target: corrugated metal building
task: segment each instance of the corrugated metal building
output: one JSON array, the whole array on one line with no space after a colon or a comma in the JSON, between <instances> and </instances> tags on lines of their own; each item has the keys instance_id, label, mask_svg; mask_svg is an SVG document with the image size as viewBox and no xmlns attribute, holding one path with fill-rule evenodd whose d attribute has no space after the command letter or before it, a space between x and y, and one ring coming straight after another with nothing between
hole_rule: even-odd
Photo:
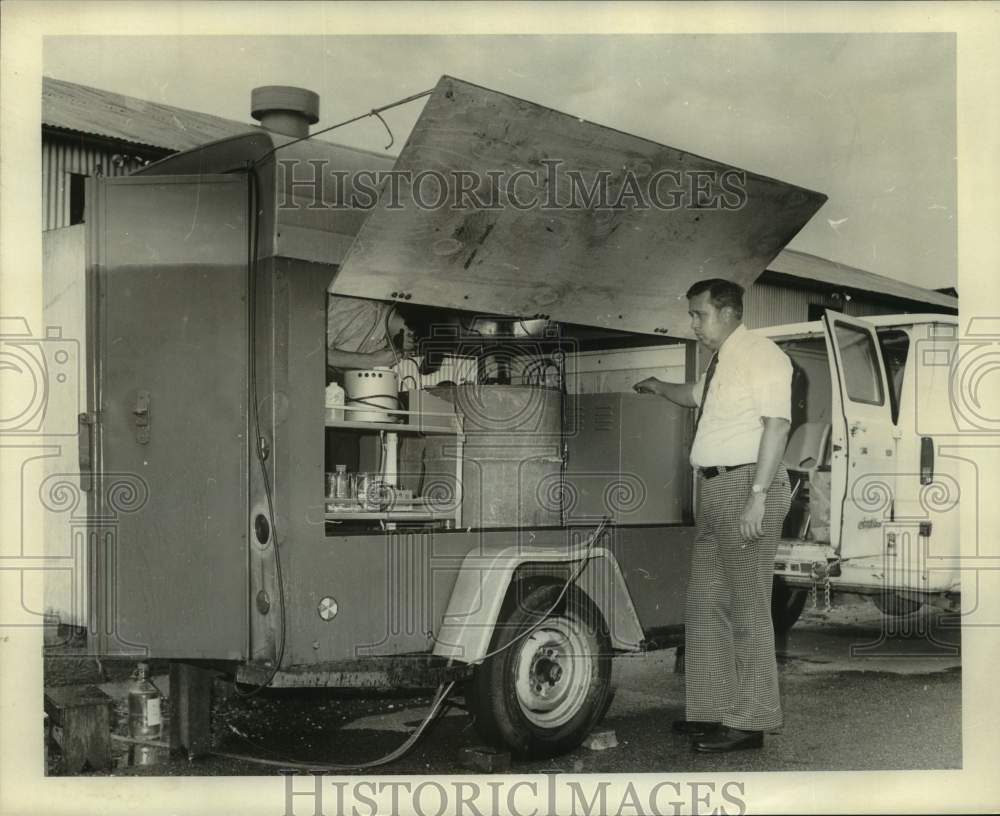
<instances>
[{"instance_id":1,"label":"corrugated metal building","mask_svg":"<svg viewBox=\"0 0 1000 816\"><path fill-rule=\"evenodd\" d=\"M43 149L42 188L44 230L76 224L83 219L83 179L89 175L122 175L171 153L256 129L255 125L134 98L57 79L43 77L42 134ZM958 299L947 294L919 287L800 252L785 249L747 293L745 321L750 328L812 320L827 307L858 316L907 312L936 312L957 313Z\"/></svg>"},{"instance_id":2,"label":"corrugated metal building","mask_svg":"<svg viewBox=\"0 0 1000 816\"><path fill-rule=\"evenodd\" d=\"M42 228L48 230L79 223L83 216L83 179L89 176L113 176L126 175L139 167L175 152L255 129L253 125L241 123L219 117L147 101L44 76L42 95Z\"/></svg>"},{"instance_id":3,"label":"corrugated metal building","mask_svg":"<svg viewBox=\"0 0 1000 816\"><path fill-rule=\"evenodd\" d=\"M753 328L817 319L824 309L832 309L856 316L926 312L958 314L958 298L950 295L916 286L805 253L786 249L775 258L764 273L747 293L745 304L745 322Z\"/></svg>"}]
</instances>

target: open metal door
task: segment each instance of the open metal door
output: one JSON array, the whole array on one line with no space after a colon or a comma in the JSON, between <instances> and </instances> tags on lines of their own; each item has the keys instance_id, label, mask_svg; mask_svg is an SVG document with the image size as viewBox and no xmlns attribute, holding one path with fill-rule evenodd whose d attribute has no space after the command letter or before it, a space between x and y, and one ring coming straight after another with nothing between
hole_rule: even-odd
<instances>
[{"instance_id":1,"label":"open metal door","mask_svg":"<svg viewBox=\"0 0 1000 816\"><path fill-rule=\"evenodd\" d=\"M379 200L363 224L334 281L332 291L336 294L522 317L533 317L639 333L691 337L685 294L691 283L716 276L749 286L827 199L823 194L755 174L446 76L431 94L394 167L395 177L382 186Z\"/></svg>"},{"instance_id":2,"label":"open metal door","mask_svg":"<svg viewBox=\"0 0 1000 816\"><path fill-rule=\"evenodd\" d=\"M833 392L831 447L831 542L842 559L882 556L883 551L883 526L892 519L896 475L891 407L887 379L874 327L861 320L827 310L822 319L830 351Z\"/></svg>"},{"instance_id":3,"label":"open metal door","mask_svg":"<svg viewBox=\"0 0 1000 816\"><path fill-rule=\"evenodd\" d=\"M88 500L94 531L91 623L100 651L140 653L167 658L237 659L247 652L247 185L243 176L145 176L95 180L88 193L88 413L83 420L92 428L83 470L91 470Z\"/></svg>"}]
</instances>

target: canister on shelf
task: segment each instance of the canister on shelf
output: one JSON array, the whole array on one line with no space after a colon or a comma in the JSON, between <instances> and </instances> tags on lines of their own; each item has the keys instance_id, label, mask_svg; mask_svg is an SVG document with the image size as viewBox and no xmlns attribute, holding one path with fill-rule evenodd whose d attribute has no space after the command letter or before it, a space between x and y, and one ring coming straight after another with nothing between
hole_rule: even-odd
<instances>
[{"instance_id":1,"label":"canister on shelf","mask_svg":"<svg viewBox=\"0 0 1000 816\"><path fill-rule=\"evenodd\" d=\"M326 419L332 421L339 421L344 419L344 412L343 408L345 401L345 390L336 382L332 382L326 387L325 400Z\"/></svg>"},{"instance_id":2,"label":"canister on shelf","mask_svg":"<svg viewBox=\"0 0 1000 816\"><path fill-rule=\"evenodd\" d=\"M370 477L369 473L360 472L351 474L353 489L353 497L357 504L364 506L370 481Z\"/></svg>"},{"instance_id":3,"label":"canister on shelf","mask_svg":"<svg viewBox=\"0 0 1000 816\"><path fill-rule=\"evenodd\" d=\"M397 422L400 417L388 412L398 410L398 374L389 368L375 368L364 370L348 370L344 376L344 388L346 395L345 417L348 421L363 422ZM373 410L359 410L367 407Z\"/></svg>"},{"instance_id":4,"label":"canister on shelf","mask_svg":"<svg viewBox=\"0 0 1000 816\"><path fill-rule=\"evenodd\" d=\"M350 498L351 494L349 477L346 471L346 465L341 464L337 464L335 468L332 498L341 499L345 499Z\"/></svg>"}]
</instances>

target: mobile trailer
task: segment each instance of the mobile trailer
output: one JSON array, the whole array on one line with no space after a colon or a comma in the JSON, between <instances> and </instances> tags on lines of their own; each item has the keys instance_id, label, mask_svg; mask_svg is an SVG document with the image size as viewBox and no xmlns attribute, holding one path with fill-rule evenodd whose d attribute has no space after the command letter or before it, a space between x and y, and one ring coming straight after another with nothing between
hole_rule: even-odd
<instances>
[{"instance_id":1,"label":"mobile trailer","mask_svg":"<svg viewBox=\"0 0 1000 816\"><path fill-rule=\"evenodd\" d=\"M484 735L523 755L550 755L578 745L609 704L611 655L675 642L682 629L684 587L693 539L688 411L633 393L578 394L530 381L409 389L407 407L375 423L328 417L324 408L326 292L332 281L334 294L431 306L458 315L460 346L477 314L517 321L499 335L520 361L608 343L638 350L685 342L686 377L694 378L699 360L687 329L685 290L696 280L717 275L748 285L822 204L825 197L445 77L439 82L398 160L262 130L173 156L127 178L99 179L87 190L87 410L80 416L80 469L91 521L89 631L99 654L164 658L184 667L177 679L204 690L199 671L222 670L242 683L275 686L418 686L440 677L460 678ZM747 198L742 207L609 208L392 207L385 184L366 208L366 173L464 169L479 174L540 168L557 156L570 170L587 171L742 173ZM330 450L353 449L359 466L385 434L395 434L429 469L441 491L415 509L383 508L350 516L328 506L323 488ZM195 749L194 726L179 741Z\"/></svg>"}]
</instances>

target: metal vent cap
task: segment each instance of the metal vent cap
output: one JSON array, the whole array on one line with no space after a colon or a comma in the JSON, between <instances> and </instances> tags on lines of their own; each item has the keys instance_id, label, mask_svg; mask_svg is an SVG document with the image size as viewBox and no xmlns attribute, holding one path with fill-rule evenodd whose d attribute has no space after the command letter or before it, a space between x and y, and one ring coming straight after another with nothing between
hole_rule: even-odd
<instances>
[{"instance_id":1,"label":"metal vent cap","mask_svg":"<svg viewBox=\"0 0 1000 816\"><path fill-rule=\"evenodd\" d=\"M265 128L291 136L300 137L308 135L309 126L318 122L320 101L318 94L307 89L290 86L275 86L255 87L251 93L251 114Z\"/></svg>"}]
</instances>

